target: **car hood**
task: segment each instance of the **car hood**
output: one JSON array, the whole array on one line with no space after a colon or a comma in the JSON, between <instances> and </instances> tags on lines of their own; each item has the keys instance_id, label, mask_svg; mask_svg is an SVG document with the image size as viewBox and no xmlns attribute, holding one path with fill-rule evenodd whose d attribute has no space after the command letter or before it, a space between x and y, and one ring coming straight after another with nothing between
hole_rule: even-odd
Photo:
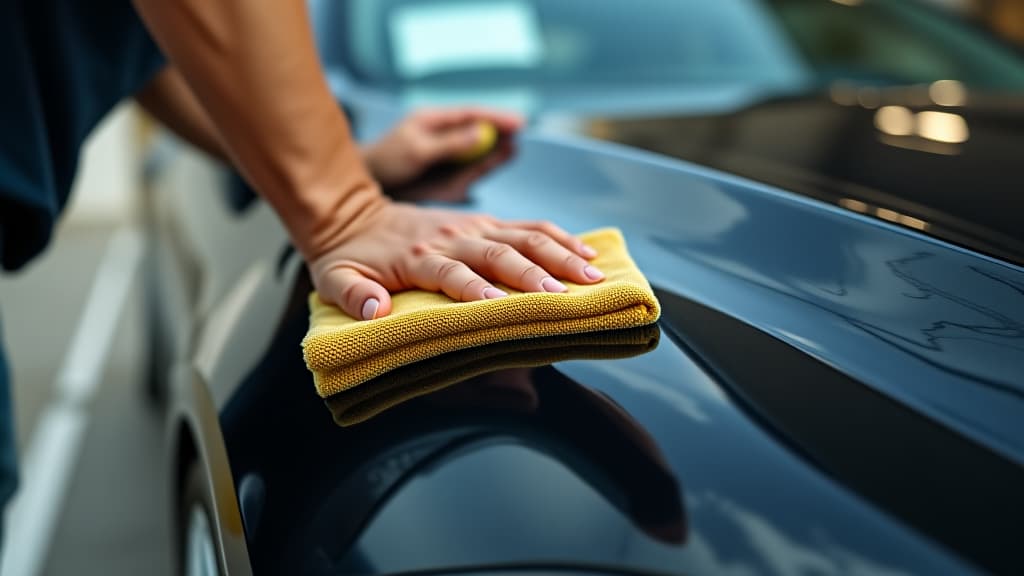
<instances>
[{"instance_id":1,"label":"car hood","mask_svg":"<svg viewBox=\"0 0 1024 576\"><path fill-rule=\"evenodd\" d=\"M513 218L552 214L568 228L579 231L612 223L621 227L638 264L656 288L689 298L742 320L928 414L952 423L1024 463L1024 432L1019 425L1024 396L1024 346L1024 272L1018 267L965 251L912 230L728 174L603 143L540 136L526 139L517 158L475 188L472 208Z\"/></svg>"},{"instance_id":2,"label":"car hood","mask_svg":"<svg viewBox=\"0 0 1024 576\"><path fill-rule=\"evenodd\" d=\"M605 573L852 572L962 573L974 566L1011 571L1020 565L1011 542L1022 511L1024 393L1018 376L1024 372L1024 271L902 227L720 171L613 143L573 136L526 133L501 167L485 163L430 176L417 189L394 192L409 198L437 198L505 218L551 217L573 232L616 224L664 307L655 349L630 358L572 360L478 376L398 405L357 426L340 427L313 390L296 345L309 323L303 303L309 287L301 282L268 350L220 413L253 558L258 568L328 574L487 569L592 570Z\"/></svg>"},{"instance_id":3,"label":"car hood","mask_svg":"<svg viewBox=\"0 0 1024 576\"><path fill-rule=\"evenodd\" d=\"M948 80L946 87L958 96L957 106L939 106L929 99L927 87L916 86L858 90L837 88L829 94L811 94L763 99L756 103L710 114L701 112L600 115L580 116L572 131L585 136L615 142L720 169L937 237L1018 264L1024 263L1024 197L1019 192L1018 151L1024 147L1024 100L1019 95L972 92Z\"/></svg>"},{"instance_id":4,"label":"car hood","mask_svg":"<svg viewBox=\"0 0 1024 576\"><path fill-rule=\"evenodd\" d=\"M372 139L390 127L404 108L470 102L516 111L529 118L534 132L575 136L612 142L719 169L936 237L1019 265L1024 264L1024 199L1018 192L1017 151L1024 146L1024 99L1017 93L985 92L949 80L930 85L896 85L883 88L837 85L822 91L809 84L752 85L728 84L609 87L498 87L479 90L410 88L391 93L339 81L334 89L372 112L360 116L359 134Z\"/></svg>"}]
</instances>

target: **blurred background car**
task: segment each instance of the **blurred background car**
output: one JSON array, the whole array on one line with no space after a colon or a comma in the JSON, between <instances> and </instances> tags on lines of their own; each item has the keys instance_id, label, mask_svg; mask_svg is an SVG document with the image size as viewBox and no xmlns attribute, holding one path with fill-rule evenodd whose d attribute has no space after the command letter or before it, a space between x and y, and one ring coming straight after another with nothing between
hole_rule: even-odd
<instances>
[{"instance_id":1,"label":"blurred background car","mask_svg":"<svg viewBox=\"0 0 1024 576\"><path fill-rule=\"evenodd\" d=\"M96 517L124 518L123 526L171 525L177 544L168 554L193 573L678 573L793 574L1020 572L1012 538L1020 533L1022 460L1022 205L1016 167L1024 126L1021 3L836 0L695 1L315 0L311 3L324 69L360 140L372 140L411 108L470 102L518 110L530 120L524 135L473 167L439 169L396 197L452 203L506 217L548 217L573 230L619 225L666 308L659 345L646 355L496 372L405 403L355 427L340 428L314 392L299 355L308 283L272 212L230 171L160 136L146 162L144 312L134 312L151 364L119 378L142 380L165 414L169 447L158 444L128 472L104 483L99 464L72 485L75 496L54 536L48 571L96 566L96 573L116 574L92 548L65 536L98 531ZM174 503L171 517L119 509L124 479L150 473L165 451L170 462L164 481ZM138 405L117 411L113 398L91 434L92 450L122 464L125 437L101 426L152 425ZM30 324L30 317L4 301L7 330ZM141 562L125 573L163 571Z\"/></svg>"}]
</instances>

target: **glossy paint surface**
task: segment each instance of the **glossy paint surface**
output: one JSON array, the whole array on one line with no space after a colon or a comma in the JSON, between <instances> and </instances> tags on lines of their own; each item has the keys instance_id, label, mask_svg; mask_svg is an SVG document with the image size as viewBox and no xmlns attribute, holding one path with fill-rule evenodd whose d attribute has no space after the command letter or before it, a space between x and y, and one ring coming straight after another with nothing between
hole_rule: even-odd
<instances>
[{"instance_id":1,"label":"glossy paint surface","mask_svg":"<svg viewBox=\"0 0 1024 576\"><path fill-rule=\"evenodd\" d=\"M256 571L319 574L385 573L402 570L494 566L547 568L573 566L620 573L780 573L811 569L821 572L970 573L971 567L829 479L748 416L721 386L682 346L666 337L648 354L618 360L568 361L549 367L501 370L404 403L364 423L345 428L335 425L323 402L309 392L301 360L290 345L305 330L305 318L298 314L285 322L269 352L224 410L222 417Z\"/></svg>"},{"instance_id":2,"label":"glossy paint surface","mask_svg":"<svg viewBox=\"0 0 1024 576\"><path fill-rule=\"evenodd\" d=\"M589 153L566 143L540 141L526 146L511 168L480 184L475 208L511 217L536 217L547 212L575 231L612 223L621 227L638 264L656 287L692 298L757 327L936 418L952 425L1024 462L1024 432L1021 427L1024 363L1024 275L1019 268L973 255L925 237L722 174L588 143ZM516 190L514 204L503 199L501 189Z\"/></svg>"},{"instance_id":3,"label":"glossy paint surface","mask_svg":"<svg viewBox=\"0 0 1024 576\"><path fill-rule=\"evenodd\" d=\"M965 101L960 106L940 106L930 100L925 86L899 86L878 90L879 106L865 107L856 102L858 92L852 88L769 99L728 112L627 115L584 120L579 131L585 135L636 147L741 175L980 251L1019 264L1024 263L1024 199L1020 193L1019 152L1024 142L1024 98L969 90L949 81Z\"/></svg>"},{"instance_id":4,"label":"glossy paint surface","mask_svg":"<svg viewBox=\"0 0 1024 576\"><path fill-rule=\"evenodd\" d=\"M658 348L633 359L564 361L549 367L503 370L404 403L360 425L341 428L314 392L297 347L307 324L302 276L287 306L254 308L234 346L267 338L253 327L262 325L273 337L250 367L215 368L210 372L247 374L239 384L220 383L221 417L255 571L340 574L477 566L666 573L970 573L979 567L1010 572L1016 565L942 540L947 532L920 528L921 515L891 506L883 494L863 488L849 470L816 460L800 447L808 430L780 427L684 340L702 330L676 321L667 307ZM606 144L536 135L522 138L501 164L433 175L417 188L395 194L443 201L509 218L552 218L575 233L607 224L621 227L636 261L664 299L684 297L781 344L806 361L852 378L860 394L877 395L907 421L937 425L967 442L968 453L1001 464L1000 482L1020 480L1023 449L1020 378L1024 365L1020 339L1023 273L1018 269L911 232L772 188L681 162ZM751 352L738 338L734 361L741 364ZM1020 526L984 526L992 534L1014 534ZM907 461L929 446L908 444ZM666 506L652 514L650 496ZM972 494L950 494L961 502Z\"/></svg>"},{"instance_id":5,"label":"glossy paint surface","mask_svg":"<svg viewBox=\"0 0 1024 576\"><path fill-rule=\"evenodd\" d=\"M506 218L551 219L573 232L616 225L665 306L657 348L631 358L573 360L503 369L410 398L356 426L338 427L302 363L299 344L307 326L307 282L271 212L244 189L178 191L190 261L185 275L195 290L195 361L217 405L254 573L348 574L455 569L484 573L545 572L687 574L944 574L1024 572L1013 538L1024 532L1024 366L1024 269L1016 165L1022 114L1018 103L971 93L967 105L944 108L902 100L909 88L880 93L881 104L960 117L969 137L957 143L886 133L878 111L827 94L774 97L754 91L711 87L671 97L625 99L619 92L534 95L493 90L494 103L519 97L531 119L526 133L476 165L440 168L412 188L389 191L401 199L457 206ZM360 139L377 136L401 116L403 106L444 102L459 94L387 93L332 78ZM487 103L489 95L460 95Z\"/></svg>"},{"instance_id":6,"label":"glossy paint surface","mask_svg":"<svg viewBox=\"0 0 1024 576\"><path fill-rule=\"evenodd\" d=\"M381 395L392 406L358 424L342 427L314 389L298 345L308 325L308 281L273 213L248 190L194 166L174 166L160 204L163 259L175 272L161 277L170 355L187 376L172 428L192 433L192 452L205 462L219 511L214 519L230 574L378 574L399 572L649 574L1024 574L1017 542L1024 526L1024 231L1018 169L1023 113L1019 97L967 90L961 102L939 106L923 85L837 86L812 94L804 78L762 85L735 83L543 87L491 83L460 91L429 85L399 89L362 84L326 59L328 78L363 141L385 132L409 107L469 101L517 109L529 118L526 133L475 165L439 169L412 188L389 192L407 200L442 203L507 218L551 219L573 232L617 225L664 306L655 349L620 359L587 356L536 366L536 356L493 356L494 370L459 382L409 383L410 395ZM807 6L857 10L842 3L816 2Z\"/></svg>"}]
</instances>

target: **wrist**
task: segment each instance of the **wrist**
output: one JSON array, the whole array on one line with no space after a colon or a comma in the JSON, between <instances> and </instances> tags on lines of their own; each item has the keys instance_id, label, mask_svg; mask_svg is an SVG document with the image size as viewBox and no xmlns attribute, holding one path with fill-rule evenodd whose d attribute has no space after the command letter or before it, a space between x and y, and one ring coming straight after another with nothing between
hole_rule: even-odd
<instances>
[{"instance_id":1,"label":"wrist","mask_svg":"<svg viewBox=\"0 0 1024 576\"><path fill-rule=\"evenodd\" d=\"M343 243L358 235L365 226L390 202L380 191L379 187L370 179L355 186L343 187L307 188L306 217L286 219L285 224L296 247L307 262L311 262Z\"/></svg>"}]
</instances>

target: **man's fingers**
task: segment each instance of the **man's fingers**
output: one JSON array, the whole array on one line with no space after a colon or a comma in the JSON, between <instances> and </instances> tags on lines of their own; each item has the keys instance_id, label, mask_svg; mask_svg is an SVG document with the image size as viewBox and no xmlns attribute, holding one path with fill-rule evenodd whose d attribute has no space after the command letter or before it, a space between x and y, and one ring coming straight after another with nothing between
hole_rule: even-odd
<instances>
[{"instance_id":1,"label":"man's fingers","mask_svg":"<svg viewBox=\"0 0 1024 576\"><path fill-rule=\"evenodd\" d=\"M518 290L533 292L563 292L568 289L553 277L550 273L541 266L522 255L510 245L478 237L465 237L450 247L452 258L464 263L479 273Z\"/></svg>"},{"instance_id":2,"label":"man's fingers","mask_svg":"<svg viewBox=\"0 0 1024 576\"><path fill-rule=\"evenodd\" d=\"M507 221L500 223L500 228L515 230L515 229L535 231L542 233L550 237L566 248L587 259L591 259L597 256L597 251L553 223L546 221Z\"/></svg>"},{"instance_id":3,"label":"man's fingers","mask_svg":"<svg viewBox=\"0 0 1024 576\"><path fill-rule=\"evenodd\" d=\"M438 253L434 253L421 257L414 266L412 281L421 288L432 291L439 291L458 301L472 301L484 299L497 298L508 295L503 291L496 288L464 263Z\"/></svg>"},{"instance_id":4,"label":"man's fingers","mask_svg":"<svg viewBox=\"0 0 1024 576\"><path fill-rule=\"evenodd\" d=\"M473 113L471 109L466 107L458 107L455 108L423 109L415 113L417 120L425 127L429 129L439 130L458 126L470 122L473 118Z\"/></svg>"},{"instance_id":5,"label":"man's fingers","mask_svg":"<svg viewBox=\"0 0 1024 576\"><path fill-rule=\"evenodd\" d=\"M558 278L567 279L578 284L590 284L604 279L604 274L575 252L567 248L547 234L537 231L503 228L496 228L485 233L486 238L509 246L524 257L537 264Z\"/></svg>"},{"instance_id":6,"label":"man's fingers","mask_svg":"<svg viewBox=\"0 0 1024 576\"><path fill-rule=\"evenodd\" d=\"M474 107L457 107L453 108L424 110L418 113L425 127L436 129L454 128L482 121L490 122L501 132L507 134L515 132L521 128L524 122L522 117L513 113Z\"/></svg>"},{"instance_id":7,"label":"man's fingers","mask_svg":"<svg viewBox=\"0 0 1024 576\"><path fill-rule=\"evenodd\" d=\"M501 112L495 110L479 109L472 109L471 114L475 121L486 121L492 123L502 134L510 134L519 130L522 126L524 122L523 118L516 114Z\"/></svg>"},{"instance_id":8,"label":"man's fingers","mask_svg":"<svg viewBox=\"0 0 1024 576\"><path fill-rule=\"evenodd\" d=\"M423 138L420 154L420 161L429 164L444 160L450 159L474 150L479 145L484 136L483 131L477 123L471 123L459 127L442 130Z\"/></svg>"},{"instance_id":9,"label":"man's fingers","mask_svg":"<svg viewBox=\"0 0 1024 576\"><path fill-rule=\"evenodd\" d=\"M458 301L471 301L506 296L497 286L528 292L564 292L568 289L560 280L581 284L597 283L604 277L581 253L578 241L555 225L545 222L507 223L485 214L467 214L459 211L421 208L403 203L390 203L385 205L363 229L362 235L335 247L308 264L317 289L323 301L337 306L353 318L370 320L392 313L392 300L389 292L416 288L445 294Z\"/></svg>"},{"instance_id":10,"label":"man's fingers","mask_svg":"<svg viewBox=\"0 0 1024 576\"><path fill-rule=\"evenodd\" d=\"M326 271L318 282L318 292L322 300L337 306L352 317L361 320L370 320L388 315L391 311L392 302L388 291L378 283L368 278L353 268L339 267Z\"/></svg>"},{"instance_id":11,"label":"man's fingers","mask_svg":"<svg viewBox=\"0 0 1024 576\"><path fill-rule=\"evenodd\" d=\"M517 131L522 127L524 120L520 115L513 113L484 108L469 108L469 115L473 121L484 121L492 123L501 133L512 133Z\"/></svg>"}]
</instances>

